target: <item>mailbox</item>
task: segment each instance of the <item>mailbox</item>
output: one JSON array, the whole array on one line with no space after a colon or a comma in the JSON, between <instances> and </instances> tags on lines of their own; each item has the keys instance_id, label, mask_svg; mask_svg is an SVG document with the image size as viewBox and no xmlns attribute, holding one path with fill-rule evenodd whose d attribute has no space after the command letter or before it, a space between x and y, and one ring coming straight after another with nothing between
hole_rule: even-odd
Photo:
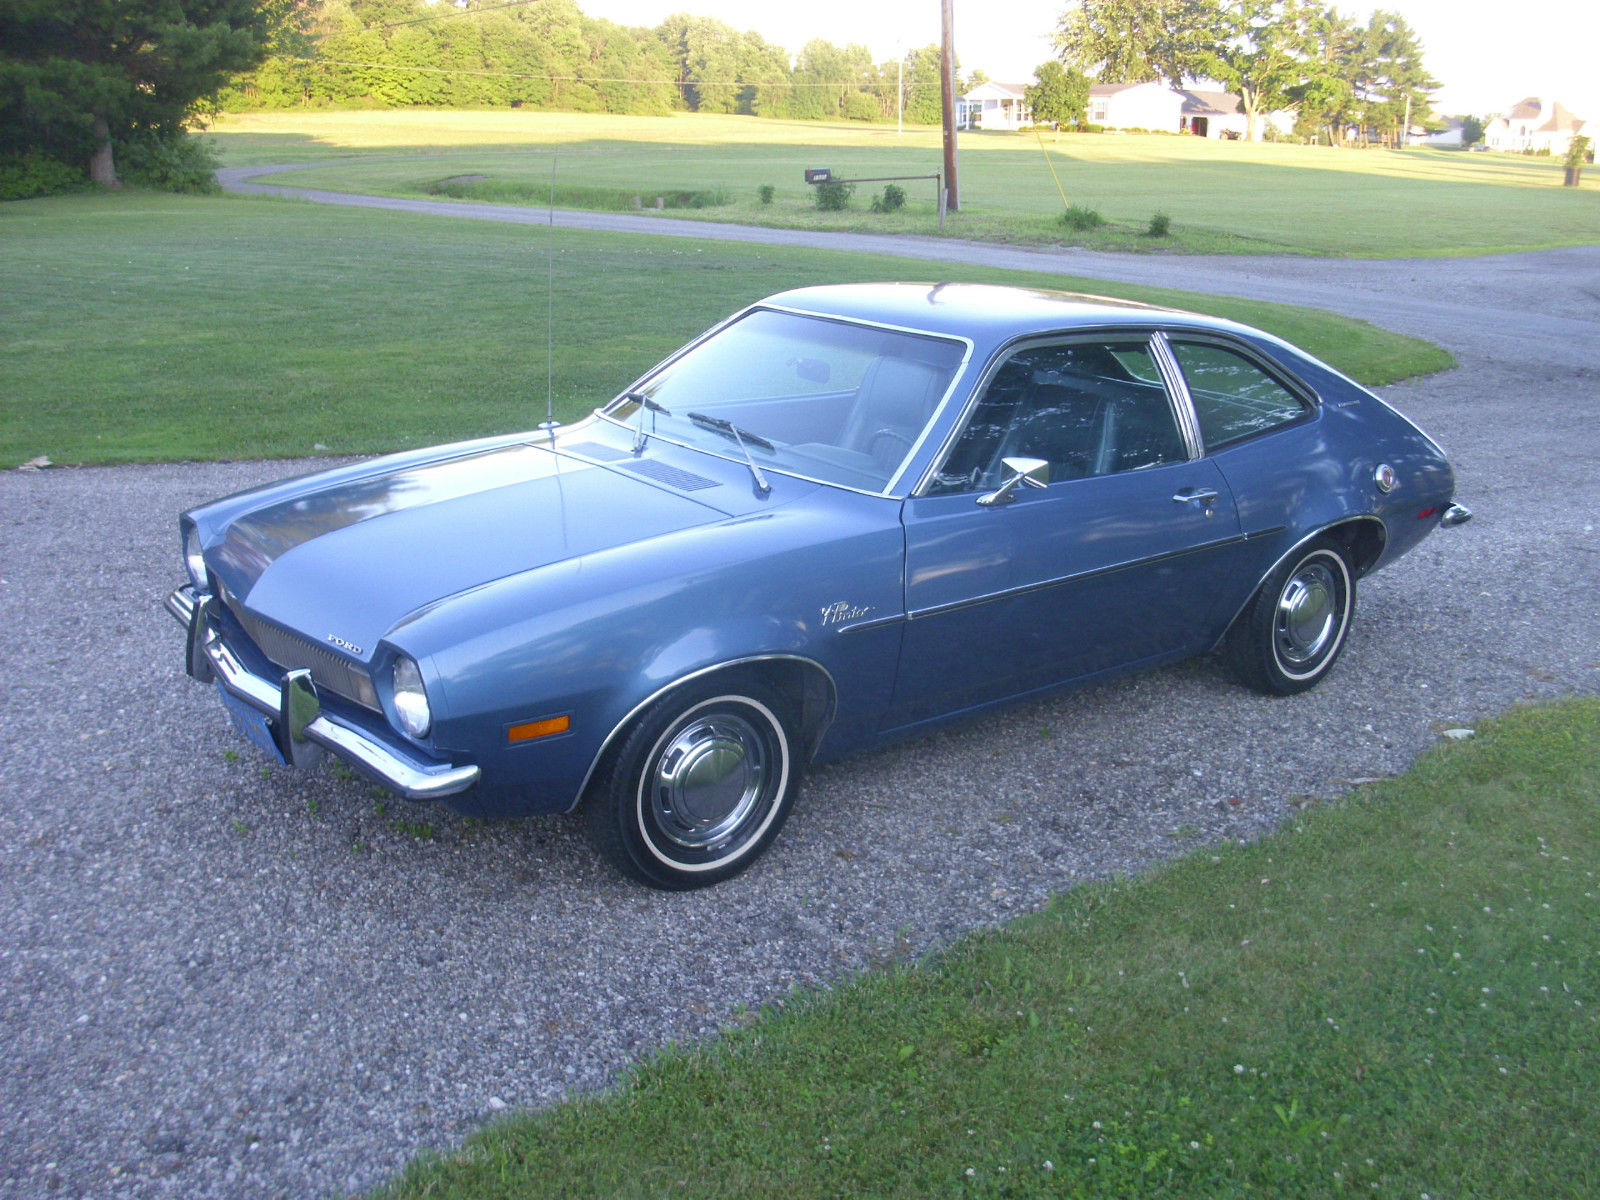
<instances>
[{"instance_id":1,"label":"mailbox","mask_svg":"<svg viewBox=\"0 0 1600 1200\"><path fill-rule=\"evenodd\" d=\"M826 168L809 168L805 170L805 183L810 184L826 183L831 181L831 170Z\"/></svg>"}]
</instances>

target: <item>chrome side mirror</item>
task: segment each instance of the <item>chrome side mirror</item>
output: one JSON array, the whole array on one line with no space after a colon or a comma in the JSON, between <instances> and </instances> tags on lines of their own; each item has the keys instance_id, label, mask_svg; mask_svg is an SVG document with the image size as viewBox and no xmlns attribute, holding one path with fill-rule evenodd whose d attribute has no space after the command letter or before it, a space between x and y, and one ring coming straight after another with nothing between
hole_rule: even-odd
<instances>
[{"instance_id":1,"label":"chrome side mirror","mask_svg":"<svg viewBox=\"0 0 1600 1200\"><path fill-rule=\"evenodd\" d=\"M1008 457L1002 460L1002 464L1010 474L996 491L980 496L975 503L985 507L1009 504L1015 499L1016 492L1022 487L1043 488L1049 484L1049 463L1045 460L1021 457Z\"/></svg>"}]
</instances>

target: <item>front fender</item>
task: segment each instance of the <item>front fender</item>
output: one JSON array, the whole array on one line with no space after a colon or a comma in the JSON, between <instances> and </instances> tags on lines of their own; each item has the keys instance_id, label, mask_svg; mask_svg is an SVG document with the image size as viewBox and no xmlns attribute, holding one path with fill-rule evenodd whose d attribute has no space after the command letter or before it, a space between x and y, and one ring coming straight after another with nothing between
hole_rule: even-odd
<instances>
[{"instance_id":1,"label":"front fender","mask_svg":"<svg viewBox=\"0 0 1600 1200\"><path fill-rule=\"evenodd\" d=\"M809 663L833 681L840 718L849 716L851 729L886 702L896 664L902 599L903 541L895 501L829 494L822 505L800 506L693 528L531 571L455 598L405 624L391 639L398 648L431 665L430 693L436 712L433 740L439 752L470 756L484 771L480 786L460 800L479 812L510 815L573 808L596 761L614 734L650 700L689 678L729 663L779 660ZM562 716L570 719L565 733L514 745L507 739L511 728Z\"/></svg>"}]
</instances>

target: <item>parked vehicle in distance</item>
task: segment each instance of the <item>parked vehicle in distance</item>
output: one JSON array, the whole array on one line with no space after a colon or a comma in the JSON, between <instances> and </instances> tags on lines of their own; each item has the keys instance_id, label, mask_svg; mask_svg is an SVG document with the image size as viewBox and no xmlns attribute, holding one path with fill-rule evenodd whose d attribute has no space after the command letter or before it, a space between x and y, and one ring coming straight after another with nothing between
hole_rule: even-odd
<instances>
[{"instance_id":1,"label":"parked vehicle in distance","mask_svg":"<svg viewBox=\"0 0 1600 1200\"><path fill-rule=\"evenodd\" d=\"M1220 649L1241 681L1264 692L1291 695L1323 680L1346 645L1359 578L1406 553L1434 528L1467 520L1440 447L1369 391L1276 337L1219 319L1077 295L970 285L882 284L800 288L752 305L687 345L579 424L382 457L245 492L187 511L179 521L188 580L166 603L186 629L188 674L213 681L243 735L276 759L305 766L327 751L400 795L481 815L513 816L585 808L593 843L623 873L660 888L704 887L740 872L766 849L788 816L803 767L1047 690Z\"/></svg>"}]
</instances>

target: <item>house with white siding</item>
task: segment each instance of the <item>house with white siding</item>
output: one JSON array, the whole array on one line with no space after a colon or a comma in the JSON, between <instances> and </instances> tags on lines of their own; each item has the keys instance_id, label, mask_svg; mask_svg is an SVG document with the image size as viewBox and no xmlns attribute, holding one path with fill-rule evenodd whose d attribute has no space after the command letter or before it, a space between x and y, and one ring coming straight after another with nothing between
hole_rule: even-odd
<instances>
[{"instance_id":1,"label":"house with white siding","mask_svg":"<svg viewBox=\"0 0 1600 1200\"><path fill-rule=\"evenodd\" d=\"M1181 94L1161 82L1093 84L1090 89L1087 119L1090 124L1125 130L1140 129L1166 132L1179 130L1183 104Z\"/></svg>"},{"instance_id":2,"label":"house with white siding","mask_svg":"<svg viewBox=\"0 0 1600 1200\"><path fill-rule=\"evenodd\" d=\"M1546 152L1558 156L1566 155L1574 138L1580 134L1585 126L1584 120L1574 115L1557 101L1546 97L1528 97L1515 104L1502 115L1489 123L1485 130L1484 142L1492 150L1515 152Z\"/></svg>"},{"instance_id":3,"label":"house with white siding","mask_svg":"<svg viewBox=\"0 0 1600 1200\"><path fill-rule=\"evenodd\" d=\"M957 104L957 126L962 129L1017 130L1032 123L1032 115L1026 101L1024 84L985 81L959 98Z\"/></svg>"}]
</instances>

